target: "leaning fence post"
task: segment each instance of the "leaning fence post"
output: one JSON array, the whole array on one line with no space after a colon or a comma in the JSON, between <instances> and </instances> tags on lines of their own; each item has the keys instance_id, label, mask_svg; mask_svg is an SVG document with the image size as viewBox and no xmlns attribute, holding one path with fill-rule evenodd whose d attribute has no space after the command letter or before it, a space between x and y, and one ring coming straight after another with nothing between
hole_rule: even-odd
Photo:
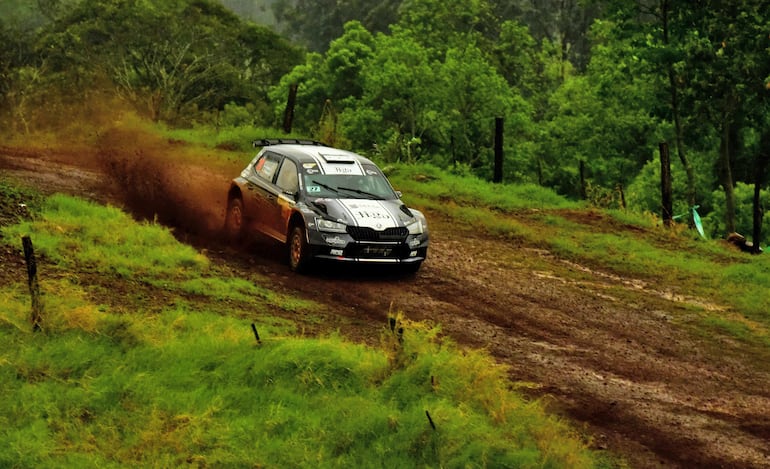
<instances>
[{"instance_id":1,"label":"leaning fence post","mask_svg":"<svg viewBox=\"0 0 770 469\"><path fill-rule=\"evenodd\" d=\"M31 296L31 320L34 332L41 329L43 305L40 296L40 291L37 274L37 268L32 241L30 236L22 236L22 241L28 276L28 284Z\"/></svg>"}]
</instances>

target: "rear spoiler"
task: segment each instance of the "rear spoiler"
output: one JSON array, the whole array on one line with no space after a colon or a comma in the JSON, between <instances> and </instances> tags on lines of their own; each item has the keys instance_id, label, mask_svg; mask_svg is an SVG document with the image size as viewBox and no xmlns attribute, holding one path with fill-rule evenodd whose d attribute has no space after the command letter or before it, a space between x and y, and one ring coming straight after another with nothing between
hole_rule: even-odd
<instances>
[{"instance_id":1,"label":"rear spoiler","mask_svg":"<svg viewBox=\"0 0 770 469\"><path fill-rule=\"evenodd\" d=\"M277 139L257 139L252 142L253 147L263 147L272 145L285 144L310 145L319 146L328 146L322 142L317 141L308 139L287 139L279 138Z\"/></svg>"}]
</instances>

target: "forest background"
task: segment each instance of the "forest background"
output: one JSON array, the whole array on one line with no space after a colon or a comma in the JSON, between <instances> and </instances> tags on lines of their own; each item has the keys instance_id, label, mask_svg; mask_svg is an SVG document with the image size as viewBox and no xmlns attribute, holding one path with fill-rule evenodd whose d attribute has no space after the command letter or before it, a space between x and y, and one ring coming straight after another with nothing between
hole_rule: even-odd
<instances>
[{"instance_id":1,"label":"forest background","mask_svg":"<svg viewBox=\"0 0 770 469\"><path fill-rule=\"evenodd\" d=\"M674 215L686 215L697 206L709 237L721 237L731 232L751 233L758 241L765 206L770 202L766 174L770 151L770 16L770 1L570 0L525 1L477 0L324 0L228 1L200 0L38 0L34 2L0 1L0 130L15 136L61 129L83 119L115 119L125 104L144 117L171 127L250 128L282 126L291 85L297 85L292 132L365 153L383 162L408 161L430 163L456 173L492 179L495 118L504 117L504 181L538 183L570 197L587 199L597 206L661 214L659 144L667 141L673 152Z\"/></svg>"}]
</instances>

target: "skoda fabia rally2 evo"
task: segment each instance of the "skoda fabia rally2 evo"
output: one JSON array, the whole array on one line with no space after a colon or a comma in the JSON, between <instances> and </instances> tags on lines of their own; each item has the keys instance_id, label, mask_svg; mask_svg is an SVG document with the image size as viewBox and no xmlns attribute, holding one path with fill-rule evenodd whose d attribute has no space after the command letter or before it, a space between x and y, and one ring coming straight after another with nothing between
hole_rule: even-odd
<instances>
[{"instance_id":1,"label":"skoda fabia rally2 evo","mask_svg":"<svg viewBox=\"0 0 770 469\"><path fill-rule=\"evenodd\" d=\"M237 239L258 231L287 245L290 269L302 273L315 260L332 260L338 262L396 264L415 273L426 258L429 238L426 220L422 212L407 207L401 200L401 194L394 190L382 171L370 160L353 152L329 147L313 141L297 140L258 140L253 144L263 148L232 183L229 190L225 227L228 238Z\"/></svg>"}]
</instances>

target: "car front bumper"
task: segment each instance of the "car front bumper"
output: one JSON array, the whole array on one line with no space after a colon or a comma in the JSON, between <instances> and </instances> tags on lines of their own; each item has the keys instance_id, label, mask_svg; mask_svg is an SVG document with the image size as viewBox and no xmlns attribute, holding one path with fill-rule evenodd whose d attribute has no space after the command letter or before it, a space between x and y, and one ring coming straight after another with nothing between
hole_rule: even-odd
<instances>
[{"instance_id":1,"label":"car front bumper","mask_svg":"<svg viewBox=\"0 0 770 469\"><path fill-rule=\"evenodd\" d=\"M380 264L410 264L424 261L427 257L428 241L428 234L408 235L404 241L391 242L358 241L346 233L327 233L313 230L309 232L308 242L312 258L346 262Z\"/></svg>"}]
</instances>

